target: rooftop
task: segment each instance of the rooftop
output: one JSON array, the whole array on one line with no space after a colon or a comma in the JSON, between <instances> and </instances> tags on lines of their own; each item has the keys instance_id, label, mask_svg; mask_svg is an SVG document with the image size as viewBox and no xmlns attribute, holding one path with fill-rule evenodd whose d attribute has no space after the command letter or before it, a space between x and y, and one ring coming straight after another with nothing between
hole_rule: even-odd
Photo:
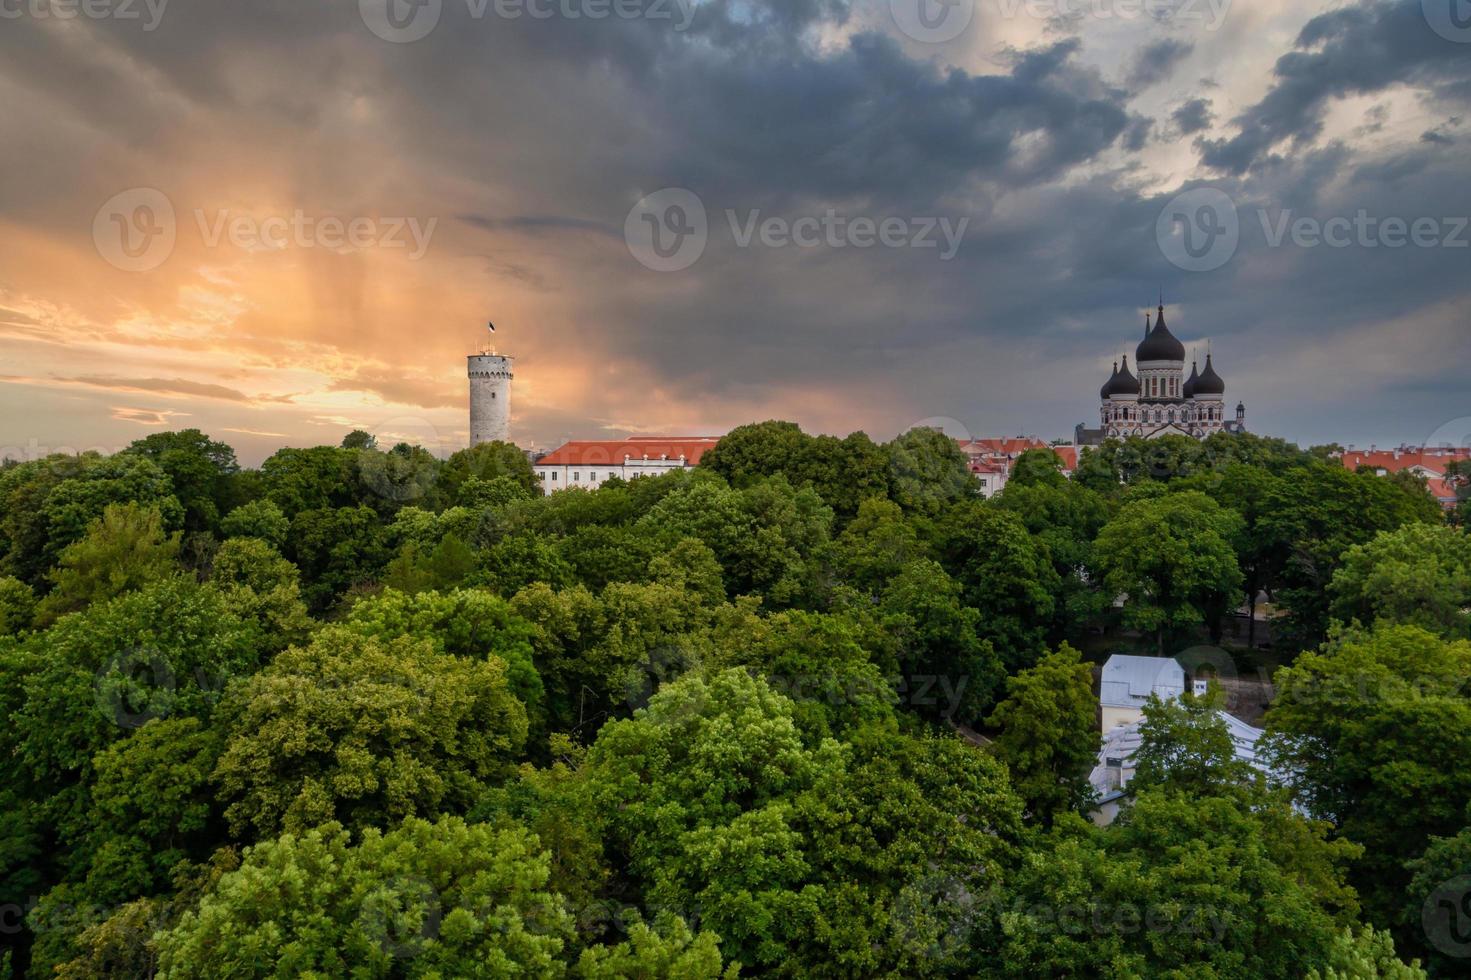
<instances>
[{"instance_id":1,"label":"rooftop","mask_svg":"<svg viewBox=\"0 0 1471 980\"><path fill-rule=\"evenodd\" d=\"M1110 657L1102 668L1099 699L1101 705L1113 707L1141 707L1153 693L1163 698L1183 694L1185 681L1184 670L1175 659L1116 654Z\"/></svg>"},{"instance_id":2,"label":"rooftop","mask_svg":"<svg viewBox=\"0 0 1471 980\"><path fill-rule=\"evenodd\" d=\"M535 462L536 466L623 464L625 459L678 460L682 458L689 465L697 465L704 453L716 445L720 437L665 436L661 437L633 437L617 440L579 440L567 442Z\"/></svg>"}]
</instances>

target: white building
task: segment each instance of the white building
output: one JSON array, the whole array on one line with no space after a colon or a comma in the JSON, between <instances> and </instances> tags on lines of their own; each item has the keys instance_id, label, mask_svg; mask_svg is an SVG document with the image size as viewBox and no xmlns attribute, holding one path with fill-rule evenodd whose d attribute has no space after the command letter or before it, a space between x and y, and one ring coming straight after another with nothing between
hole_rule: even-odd
<instances>
[{"instance_id":1,"label":"white building","mask_svg":"<svg viewBox=\"0 0 1471 980\"><path fill-rule=\"evenodd\" d=\"M719 437L636 437L622 440L582 440L569 442L533 462L533 468L545 494L573 487L593 490L614 476L628 481L639 476L657 476L679 469L688 469L697 465L704 453L716 445Z\"/></svg>"},{"instance_id":2,"label":"white building","mask_svg":"<svg viewBox=\"0 0 1471 980\"><path fill-rule=\"evenodd\" d=\"M1232 419L1225 416L1225 382L1216 371L1209 351L1203 369L1193 360L1188 378L1185 374L1186 347L1167 328L1162 303L1152 326L1146 312L1144 337L1135 350L1138 377L1130 369L1127 354L1114 366L1112 375L1100 391L1100 429L1087 429L1080 424L1074 441L1080 445L1101 443L1104 439L1131 437L1156 438L1171 434L1203 439L1216 432L1245 432L1245 403L1238 403Z\"/></svg>"},{"instance_id":3,"label":"white building","mask_svg":"<svg viewBox=\"0 0 1471 980\"><path fill-rule=\"evenodd\" d=\"M1126 655L1112 655L1102 669L1100 687L1101 730L1106 734L1116 728L1136 722L1142 718L1144 706L1152 694L1165 699L1179 696L1185 691L1185 670L1175 659Z\"/></svg>"},{"instance_id":4,"label":"white building","mask_svg":"<svg viewBox=\"0 0 1471 980\"><path fill-rule=\"evenodd\" d=\"M1128 786L1136 771L1135 757L1142 744L1139 720L1106 731L1095 768L1090 773L1089 781L1098 796L1097 804L1091 815L1096 825L1105 826L1116 818L1126 796ZM1235 757L1264 773L1271 773L1258 756L1257 747L1262 731L1219 709L1215 712L1225 722L1233 743Z\"/></svg>"},{"instance_id":5,"label":"white building","mask_svg":"<svg viewBox=\"0 0 1471 980\"><path fill-rule=\"evenodd\" d=\"M1024 452L1035 449L1046 449L1055 453L1060 461L1062 475L1070 477L1077 464L1077 448L1072 446L1053 446L1035 437L957 439L960 450L966 455L970 471L979 483L982 496L988 498L994 496L1006 487L1014 463Z\"/></svg>"}]
</instances>

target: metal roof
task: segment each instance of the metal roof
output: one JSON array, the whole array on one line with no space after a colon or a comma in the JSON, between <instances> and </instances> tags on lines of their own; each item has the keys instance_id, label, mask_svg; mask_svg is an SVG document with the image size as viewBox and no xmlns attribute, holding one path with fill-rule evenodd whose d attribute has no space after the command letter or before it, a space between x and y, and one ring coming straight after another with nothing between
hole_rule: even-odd
<instances>
[{"instance_id":1,"label":"metal roof","mask_svg":"<svg viewBox=\"0 0 1471 980\"><path fill-rule=\"evenodd\" d=\"M1102 668L1099 699L1101 705L1113 707L1142 707L1151 693L1166 698L1183 694L1185 687L1184 670L1174 658L1147 657L1131 655L1112 655Z\"/></svg>"}]
</instances>

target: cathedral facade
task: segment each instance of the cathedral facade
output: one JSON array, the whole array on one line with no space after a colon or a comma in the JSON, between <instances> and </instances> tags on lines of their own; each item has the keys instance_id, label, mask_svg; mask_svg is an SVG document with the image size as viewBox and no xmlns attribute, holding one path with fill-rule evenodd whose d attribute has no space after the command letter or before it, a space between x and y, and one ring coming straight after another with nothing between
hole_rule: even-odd
<instances>
[{"instance_id":1,"label":"cathedral facade","mask_svg":"<svg viewBox=\"0 0 1471 980\"><path fill-rule=\"evenodd\" d=\"M1105 439L1133 437L1156 438L1165 435L1182 435L1200 439L1221 431L1236 433L1245 431L1245 405L1238 402L1232 418L1226 417L1225 383L1214 367L1212 356L1208 353L1203 369L1193 358L1188 376L1185 372L1186 351L1184 345L1168 330L1162 303L1152 324L1148 312L1145 316L1145 335L1135 351L1135 369L1131 369L1127 355L1114 364L1113 373L1100 391L1100 428L1094 429L1078 426L1077 440L1079 444L1099 443Z\"/></svg>"}]
</instances>

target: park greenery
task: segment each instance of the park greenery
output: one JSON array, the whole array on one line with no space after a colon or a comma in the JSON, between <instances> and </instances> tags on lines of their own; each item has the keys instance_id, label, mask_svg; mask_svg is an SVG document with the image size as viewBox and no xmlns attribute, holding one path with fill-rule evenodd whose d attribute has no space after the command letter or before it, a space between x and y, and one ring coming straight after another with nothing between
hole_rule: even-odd
<instances>
[{"instance_id":1,"label":"park greenery","mask_svg":"<svg viewBox=\"0 0 1471 980\"><path fill-rule=\"evenodd\" d=\"M1051 451L1028 451L1000 495L983 500L955 442L924 428L888 441L808 435L789 422L739 427L691 470L544 496L525 455L509 444L483 444L445 458L353 433L338 446L281 449L254 470L198 430L154 434L113 455L58 455L0 465L0 977L385 977L1412 977L1464 975L1471 942L1455 918L1471 889L1471 551L1464 504L1448 516L1420 483L1345 470L1330 453L1248 435L1105 443L1065 476ZM1279 779L1238 763L1219 715L1221 688L1148 707L1136 780L1115 823L1095 826L1089 774L1099 751L1095 666L1115 651L1169 656L1200 643L1274 677L1262 748ZM1431 922L1450 894L1449 933Z\"/></svg>"}]
</instances>

